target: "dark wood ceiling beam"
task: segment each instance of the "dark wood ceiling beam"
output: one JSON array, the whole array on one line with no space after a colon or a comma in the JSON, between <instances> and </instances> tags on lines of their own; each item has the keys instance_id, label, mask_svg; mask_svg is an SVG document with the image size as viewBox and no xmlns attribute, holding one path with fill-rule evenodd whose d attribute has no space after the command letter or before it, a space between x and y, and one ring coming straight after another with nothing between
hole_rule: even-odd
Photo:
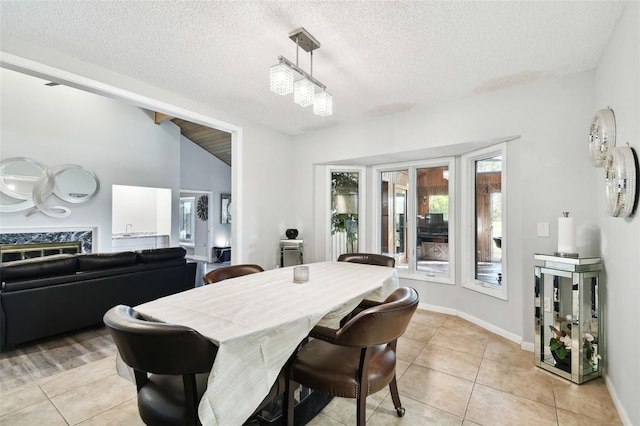
<instances>
[{"instance_id":1,"label":"dark wood ceiling beam","mask_svg":"<svg viewBox=\"0 0 640 426\"><path fill-rule=\"evenodd\" d=\"M155 112L155 116L154 118L155 124L160 124L165 121L173 119L174 117L171 116L163 113L157 112Z\"/></svg>"},{"instance_id":2,"label":"dark wood ceiling beam","mask_svg":"<svg viewBox=\"0 0 640 426\"><path fill-rule=\"evenodd\" d=\"M180 127L182 135L230 166L232 162L231 153L231 134L226 132L177 118L170 118L172 122Z\"/></svg>"}]
</instances>

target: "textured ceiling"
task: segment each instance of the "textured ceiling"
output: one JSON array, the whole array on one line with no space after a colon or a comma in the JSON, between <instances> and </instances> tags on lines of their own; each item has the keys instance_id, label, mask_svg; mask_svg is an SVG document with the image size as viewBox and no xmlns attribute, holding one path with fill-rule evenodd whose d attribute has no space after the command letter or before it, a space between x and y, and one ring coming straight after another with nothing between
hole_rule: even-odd
<instances>
[{"instance_id":1,"label":"textured ceiling","mask_svg":"<svg viewBox=\"0 0 640 426\"><path fill-rule=\"evenodd\" d=\"M437 103L525 83L545 76L560 75L594 69L626 4L618 1L504 1L496 2L474 1L101 1L4 1L0 2L0 23L3 51L24 42L35 44L173 92L263 124L291 135L430 106ZM289 32L300 27L306 28L322 45L314 54L313 76L325 84L334 98L334 116L316 117L310 108L297 107L290 96L281 97L269 91L268 68L275 64L280 54L295 62L295 45L288 37ZM300 66L309 72L308 54L301 51Z\"/></svg>"}]
</instances>

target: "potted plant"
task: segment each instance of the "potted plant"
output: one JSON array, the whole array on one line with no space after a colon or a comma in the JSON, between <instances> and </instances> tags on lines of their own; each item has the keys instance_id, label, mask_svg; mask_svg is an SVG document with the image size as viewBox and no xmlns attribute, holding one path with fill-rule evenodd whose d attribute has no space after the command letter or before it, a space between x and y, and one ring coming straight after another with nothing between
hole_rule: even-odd
<instances>
[{"instance_id":1,"label":"potted plant","mask_svg":"<svg viewBox=\"0 0 640 426\"><path fill-rule=\"evenodd\" d=\"M556 363L556 367L567 372L571 372L571 344L570 323L567 326L569 332L557 328L552 325L548 326L553 333L553 337L551 337L549 344L549 348Z\"/></svg>"},{"instance_id":2,"label":"potted plant","mask_svg":"<svg viewBox=\"0 0 640 426\"><path fill-rule=\"evenodd\" d=\"M556 367L567 372L571 373L571 347L572 343L571 332L571 321L561 321L560 330L552 325L548 325L553 334L549 343L549 348L556 363ZM585 359L592 367L597 368L597 360L602 358L597 352L597 341L593 334L584 332L583 335L583 354Z\"/></svg>"}]
</instances>

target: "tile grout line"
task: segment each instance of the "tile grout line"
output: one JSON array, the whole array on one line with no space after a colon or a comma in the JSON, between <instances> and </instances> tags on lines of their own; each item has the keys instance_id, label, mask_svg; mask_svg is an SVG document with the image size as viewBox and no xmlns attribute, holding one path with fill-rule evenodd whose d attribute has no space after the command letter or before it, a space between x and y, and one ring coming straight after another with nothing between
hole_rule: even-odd
<instances>
[{"instance_id":1,"label":"tile grout line","mask_svg":"<svg viewBox=\"0 0 640 426\"><path fill-rule=\"evenodd\" d=\"M45 395L48 401L67 425L69 426L71 425L64 415L63 415L55 404L44 390L40 384L37 384L38 388L40 388L41 392Z\"/></svg>"}]
</instances>

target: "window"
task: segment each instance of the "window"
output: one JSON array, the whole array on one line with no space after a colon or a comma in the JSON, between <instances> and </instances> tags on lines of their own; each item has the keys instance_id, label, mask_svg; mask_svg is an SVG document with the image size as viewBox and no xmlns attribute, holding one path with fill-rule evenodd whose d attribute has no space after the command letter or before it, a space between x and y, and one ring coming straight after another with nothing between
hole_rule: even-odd
<instances>
[{"instance_id":1,"label":"window","mask_svg":"<svg viewBox=\"0 0 640 426\"><path fill-rule=\"evenodd\" d=\"M409 186L409 174L408 169L402 170L385 171L381 173L381 191L380 193L381 203L380 207L382 220L380 225L381 245L381 253L395 258L397 267L408 268L407 245L407 229L406 224L408 207L407 206L407 194Z\"/></svg>"},{"instance_id":2,"label":"window","mask_svg":"<svg viewBox=\"0 0 640 426\"><path fill-rule=\"evenodd\" d=\"M331 189L331 237L330 242L331 260L336 260L340 254L347 253L355 253L359 251L359 222L360 172L356 171L330 171Z\"/></svg>"},{"instance_id":3,"label":"window","mask_svg":"<svg viewBox=\"0 0 640 426\"><path fill-rule=\"evenodd\" d=\"M469 260L463 267L463 286L484 293L504 299L508 298L505 277L506 253L505 246L505 204L506 183L505 179L506 145L502 144L463 156L464 189L463 204L463 251Z\"/></svg>"},{"instance_id":4,"label":"window","mask_svg":"<svg viewBox=\"0 0 640 426\"><path fill-rule=\"evenodd\" d=\"M416 254L417 260L416 271L431 277L447 277L450 273L450 258L453 253L451 249L453 240L450 234L450 214L449 165L426 167L417 169L418 212L417 217L417 239Z\"/></svg>"},{"instance_id":5,"label":"window","mask_svg":"<svg viewBox=\"0 0 640 426\"><path fill-rule=\"evenodd\" d=\"M181 197L179 210L180 220L179 228L180 242L184 245L194 245L195 219L195 197Z\"/></svg>"},{"instance_id":6,"label":"window","mask_svg":"<svg viewBox=\"0 0 640 426\"><path fill-rule=\"evenodd\" d=\"M374 168L379 178L379 221L377 226L379 231L379 251L383 254L394 257L396 261L396 268L407 278L455 283L453 266L454 245L452 217L450 213L453 206L452 181L454 160L450 158L410 164L392 168Z\"/></svg>"}]
</instances>

